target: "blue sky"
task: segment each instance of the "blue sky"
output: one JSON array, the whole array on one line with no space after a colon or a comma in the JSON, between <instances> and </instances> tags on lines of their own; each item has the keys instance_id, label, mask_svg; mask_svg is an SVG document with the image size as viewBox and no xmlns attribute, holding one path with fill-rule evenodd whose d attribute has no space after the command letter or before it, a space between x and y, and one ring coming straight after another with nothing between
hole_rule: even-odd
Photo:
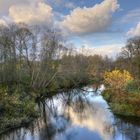
<instances>
[{"instance_id":1,"label":"blue sky","mask_svg":"<svg viewBox=\"0 0 140 140\"><path fill-rule=\"evenodd\" d=\"M61 29L67 38L68 42L73 43L75 47L81 48L79 47L84 46L87 48L93 48L93 54L96 47L99 53L104 52L110 51L112 46L112 51L113 55L120 51L121 46L124 46L128 38L136 36L140 36L140 0L23 0L0 0L0 24L5 24L5 25L9 22L24 22L28 24L48 24L56 26Z\"/></svg>"},{"instance_id":2,"label":"blue sky","mask_svg":"<svg viewBox=\"0 0 140 140\"><path fill-rule=\"evenodd\" d=\"M74 46L81 47L81 45L83 45L95 48L100 47L113 45L114 52L116 52L120 51L120 46L124 46L128 38L133 37L133 32L130 36L126 33L132 28L134 28L135 29L137 25L140 21L140 1L138 0L118 0L119 7L112 15L110 26L105 30L101 32L95 32L88 34L79 36L74 35L69 38L72 43L76 45ZM94 7L96 4L100 4L104 1L102 0L59 0L54 4L51 0L47 2L53 6L54 10L64 15L65 16L69 15L75 8L79 7L83 8L84 7ZM71 6L72 7L66 7L68 6L68 2ZM109 48L105 48L103 49L107 49ZM117 46L118 44L118 48Z\"/></svg>"}]
</instances>

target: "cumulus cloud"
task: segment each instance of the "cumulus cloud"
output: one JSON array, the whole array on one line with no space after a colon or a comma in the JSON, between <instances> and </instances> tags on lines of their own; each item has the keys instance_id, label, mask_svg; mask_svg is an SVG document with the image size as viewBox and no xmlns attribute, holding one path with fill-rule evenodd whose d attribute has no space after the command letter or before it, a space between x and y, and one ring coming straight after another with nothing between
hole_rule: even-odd
<instances>
[{"instance_id":1,"label":"cumulus cloud","mask_svg":"<svg viewBox=\"0 0 140 140\"><path fill-rule=\"evenodd\" d=\"M42 2L39 2L35 5L14 5L9 8L9 15L12 19L13 21L17 23L22 22L29 24L38 23L50 22L52 18L53 14L52 13L52 8L48 5Z\"/></svg>"},{"instance_id":2,"label":"cumulus cloud","mask_svg":"<svg viewBox=\"0 0 140 140\"><path fill-rule=\"evenodd\" d=\"M0 14L7 14L9 9L12 5L24 5L22 4L26 5L30 5L35 4L39 2L43 2L43 0L0 0Z\"/></svg>"},{"instance_id":3,"label":"cumulus cloud","mask_svg":"<svg viewBox=\"0 0 140 140\"><path fill-rule=\"evenodd\" d=\"M0 14L4 14L7 13L10 6L15 4L19 4L19 2L20 1L20 3L23 1L18 0L0 0ZM26 1L27 0L25 0L25 1Z\"/></svg>"},{"instance_id":4,"label":"cumulus cloud","mask_svg":"<svg viewBox=\"0 0 140 140\"><path fill-rule=\"evenodd\" d=\"M87 34L92 33L99 32L103 31L108 28L111 22L112 15L119 7L117 0L104 0L103 2L92 7L88 8L84 7L85 8L77 8L72 11L71 11L70 15L67 15L61 23L60 23L62 27L64 27L71 32L77 34Z\"/></svg>"},{"instance_id":5,"label":"cumulus cloud","mask_svg":"<svg viewBox=\"0 0 140 140\"><path fill-rule=\"evenodd\" d=\"M130 29L127 33L127 35L134 36L140 36L140 21L136 26L136 27Z\"/></svg>"},{"instance_id":6,"label":"cumulus cloud","mask_svg":"<svg viewBox=\"0 0 140 140\"><path fill-rule=\"evenodd\" d=\"M90 56L88 55L93 55L97 54L103 56L109 55L107 56L111 57L115 57L121 50L124 45L125 44L116 44L102 45L97 47L93 47L87 44L82 45L84 46L84 47L77 50L79 53L83 53L85 55Z\"/></svg>"},{"instance_id":7,"label":"cumulus cloud","mask_svg":"<svg viewBox=\"0 0 140 140\"><path fill-rule=\"evenodd\" d=\"M14 22L16 23L23 22L27 24L41 24L39 23L43 24L47 24L51 22L53 17L53 12L51 6L45 3L45 0L23 0L3 0L1 1L0 2L0 18L3 19L4 19L4 21L9 23L10 22Z\"/></svg>"}]
</instances>

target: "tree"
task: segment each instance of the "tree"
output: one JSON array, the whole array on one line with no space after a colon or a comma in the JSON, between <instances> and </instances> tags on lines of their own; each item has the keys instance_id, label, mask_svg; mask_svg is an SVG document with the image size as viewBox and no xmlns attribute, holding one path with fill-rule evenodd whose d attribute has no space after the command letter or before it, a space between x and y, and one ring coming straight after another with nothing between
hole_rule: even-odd
<instances>
[{"instance_id":1,"label":"tree","mask_svg":"<svg viewBox=\"0 0 140 140\"><path fill-rule=\"evenodd\" d=\"M124 67L125 64L125 68L131 72L134 76L138 83L138 84L140 88L140 37L136 37L129 39L127 42L127 44L123 49L121 53L122 58L123 62L124 65L122 66Z\"/></svg>"}]
</instances>

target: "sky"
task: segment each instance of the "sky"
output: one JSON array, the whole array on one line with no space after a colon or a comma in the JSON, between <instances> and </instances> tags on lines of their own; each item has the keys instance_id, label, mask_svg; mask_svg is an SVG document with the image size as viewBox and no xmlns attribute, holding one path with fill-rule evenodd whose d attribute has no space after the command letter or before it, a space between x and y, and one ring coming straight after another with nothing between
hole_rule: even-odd
<instances>
[{"instance_id":1,"label":"sky","mask_svg":"<svg viewBox=\"0 0 140 140\"><path fill-rule=\"evenodd\" d=\"M22 22L33 25L35 24L44 25L50 25L57 28L61 29L64 35L67 39L69 43L72 43L75 47L80 49L83 48L85 52L91 55L96 53L103 55L115 56L119 51L120 53L121 48L125 46L127 39L132 38L130 37L140 36L140 0L0 0L0 24L6 25L12 22L17 23Z\"/></svg>"}]
</instances>

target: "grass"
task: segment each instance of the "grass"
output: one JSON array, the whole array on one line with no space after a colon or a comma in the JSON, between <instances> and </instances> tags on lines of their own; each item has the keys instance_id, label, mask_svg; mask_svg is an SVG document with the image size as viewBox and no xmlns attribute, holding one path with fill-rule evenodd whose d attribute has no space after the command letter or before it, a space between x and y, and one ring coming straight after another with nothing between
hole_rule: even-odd
<instances>
[{"instance_id":1,"label":"grass","mask_svg":"<svg viewBox=\"0 0 140 140\"><path fill-rule=\"evenodd\" d=\"M104 91L103 96L105 100L109 103L110 107L113 112L113 113L118 114L124 116L131 116L140 117L140 106L139 108L140 102L140 93L136 92L138 93L131 93L121 92L120 94L120 91L113 91L110 89L108 89Z\"/></svg>"}]
</instances>

